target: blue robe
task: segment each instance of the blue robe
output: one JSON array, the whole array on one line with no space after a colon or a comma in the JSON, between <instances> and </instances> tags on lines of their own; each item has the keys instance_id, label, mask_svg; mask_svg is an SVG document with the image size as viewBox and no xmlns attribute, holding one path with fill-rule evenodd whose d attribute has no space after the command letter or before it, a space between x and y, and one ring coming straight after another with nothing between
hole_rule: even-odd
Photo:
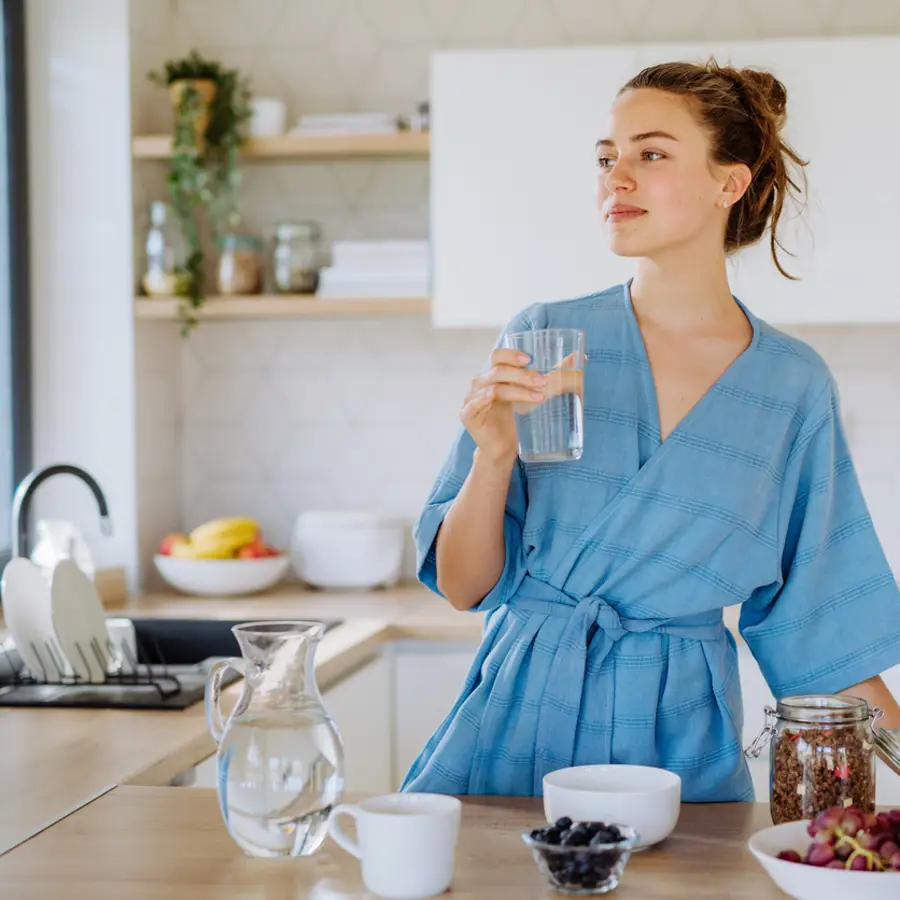
<instances>
[{"instance_id":1,"label":"blue robe","mask_svg":"<svg viewBox=\"0 0 900 900\"><path fill-rule=\"evenodd\" d=\"M723 607L741 604L739 627L775 696L837 692L900 663L900 595L862 497L841 422L836 387L826 364L811 348L744 311L753 329L751 343L662 443L652 374L631 302L629 283L589 297L529 307L506 330L573 326L585 330L584 453L579 461L515 464L505 512L505 567L495 587L473 610L486 613L483 639L460 696L412 766L401 789L462 794L541 795L543 774L570 765L613 762L663 767L681 775L685 801L751 800L754 792L741 745L743 715L735 640L723 623ZM471 466L475 443L461 430L414 528L420 580L437 593L434 539Z\"/></svg>"}]
</instances>

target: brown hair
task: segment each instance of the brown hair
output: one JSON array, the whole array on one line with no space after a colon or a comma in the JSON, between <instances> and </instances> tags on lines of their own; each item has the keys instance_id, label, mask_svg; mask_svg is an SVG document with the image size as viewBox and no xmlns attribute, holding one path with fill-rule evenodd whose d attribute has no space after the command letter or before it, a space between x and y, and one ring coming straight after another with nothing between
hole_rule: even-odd
<instances>
[{"instance_id":1,"label":"brown hair","mask_svg":"<svg viewBox=\"0 0 900 900\"><path fill-rule=\"evenodd\" d=\"M796 177L806 186L804 167L806 163L779 135L786 118L786 89L782 82L769 72L718 65L713 58L704 65L682 62L667 63L646 68L624 85L619 94L631 89L652 88L686 97L711 137L713 161L720 164L741 163L749 167L753 178L746 192L730 211L725 236L725 251L733 251L758 241L769 227L772 258L779 272L787 278L794 278L781 265L778 251L787 252L776 234L786 197L802 193ZM791 164L798 171L795 177L789 170Z\"/></svg>"}]
</instances>

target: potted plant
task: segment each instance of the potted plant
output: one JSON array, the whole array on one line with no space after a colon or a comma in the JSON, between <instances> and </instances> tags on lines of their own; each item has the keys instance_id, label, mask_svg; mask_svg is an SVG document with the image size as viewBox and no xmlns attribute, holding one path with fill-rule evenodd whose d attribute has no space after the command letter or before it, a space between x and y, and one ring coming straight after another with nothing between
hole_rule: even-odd
<instances>
[{"instance_id":1,"label":"potted plant","mask_svg":"<svg viewBox=\"0 0 900 900\"><path fill-rule=\"evenodd\" d=\"M186 58L167 61L162 69L148 73L149 80L168 88L173 105L174 128L168 184L171 204L182 230L187 249L180 308L184 335L196 322L196 312L202 307L205 283L204 231L217 236L223 224L233 221L236 215L239 183L238 151L247 138L246 126L250 116L250 84L237 70L225 68L220 62L203 58L195 49Z\"/></svg>"}]
</instances>

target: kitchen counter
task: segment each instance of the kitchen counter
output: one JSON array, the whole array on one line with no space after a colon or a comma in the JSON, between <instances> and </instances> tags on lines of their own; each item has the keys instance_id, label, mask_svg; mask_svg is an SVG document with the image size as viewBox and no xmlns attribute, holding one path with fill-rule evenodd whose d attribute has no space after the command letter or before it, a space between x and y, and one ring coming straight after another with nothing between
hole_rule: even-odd
<instances>
[{"instance_id":1,"label":"kitchen counter","mask_svg":"<svg viewBox=\"0 0 900 900\"><path fill-rule=\"evenodd\" d=\"M358 900L368 896L361 882L358 862L329 839L312 857L293 860L255 860L244 856L225 830L214 791L203 789L118 787L0 858L0 882L4 900L34 900L37 896L73 900L215 900L297 900ZM676 831L663 844L632 856L617 891L610 896L624 899L765 900L783 897L745 847L750 833L772 824L765 804L684 805ZM543 821L541 801L535 798L465 797L453 884L448 897L470 900L521 900L557 897L540 874L519 834Z\"/></svg>"},{"instance_id":2,"label":"kitchen counter","mask_svg":"<svg viewBox=\"0 0 900 900\"><path fill-rule=\"evenodd\" d=\"M202 702L182 712L43 708L26 709L0 708L0 854L36 833L46 825L113 785L162 786L215 751L205 720ZM133 598L128 608L111 614L238 619L338 617L346 622L324 635L316 656L316 672L320 687L326 690L375 654L386 641L406 638L458 642L478 642L483 624L483 615L458 611L417 583L374 592L314 592L289 584L267 594L242 598L190 598L167 592ZM240 690L237 684L224 693L233 702Z\"/></svg>"}]
</instances>

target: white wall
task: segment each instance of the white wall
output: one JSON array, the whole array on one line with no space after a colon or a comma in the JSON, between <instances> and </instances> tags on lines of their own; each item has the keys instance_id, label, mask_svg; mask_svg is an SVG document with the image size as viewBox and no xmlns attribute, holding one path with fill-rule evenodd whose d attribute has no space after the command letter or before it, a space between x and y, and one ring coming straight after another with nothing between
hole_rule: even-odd
<instances>
[{"instance_id":1,"label":"white wall","mask_svg":"<svg viewBox=\"0 0 900 900\"><path fill-rule=\"evenodd\" d=\"M173 433L180 434L180 491L174 484L165 499L164 478L157 479L157 516L145 543L147 548L169 527L189 527L212 515L235 511L258 516L276 544L286 543L292 519L303 508L376 506L411 516L416 514L456 427L459 402L494 338L493 331L434 331L426 321L298 321L204 324L187 342L159 340L155 396L180 396L179 419L140 392L140 410L150 409L146 434L160 438L148 458L168 460ZM900 32L900 6L878 0L838 3L821 0L689 0L675 5L665 0L439 0L331 0L307 4L291 0L177 0L155 3L133 0L133 77L135 130L156 133L170 127L165 92L148 84L143 74L169 56L195 47L249 73L256 93L285 98L291 120L302 112L385 110L408 113L428 92L428 56L438 47L507 46ZM323 224L326 238L425 237L428 233L428 169L424 162L262 163L245 168L244 211L248 226L261 231L281 216L313 216ZM893 565L900 571L900 477L893 458L900 439L900 407L891 400L900 381L900 327L797 329L828 358L838 377L863 484ZM163 166L140 164L135 179L136 215L143 230L148 200L164 196ZM167 354L181 351L180 369Z\"/></svg>"},{"instance_id":2,"label":"white wall","mask_svg":"<svg viewBox=\"0 0 900 900\"><path fill-rule=\"evenodd\" d=\"M59 477L41 487L34 506L35 515L58 515L74 519L84 530L100 566L125 564L136 577L136 521L132 283L130 123L130 71L127 0L31 0L26 4L28 119L31 219L33 401L35 466L64 460L82 466L97 478L109 502L114 535L105 539L99 532L96 504L85 486L72 478Z\"/></svg>"}]
</instances>

